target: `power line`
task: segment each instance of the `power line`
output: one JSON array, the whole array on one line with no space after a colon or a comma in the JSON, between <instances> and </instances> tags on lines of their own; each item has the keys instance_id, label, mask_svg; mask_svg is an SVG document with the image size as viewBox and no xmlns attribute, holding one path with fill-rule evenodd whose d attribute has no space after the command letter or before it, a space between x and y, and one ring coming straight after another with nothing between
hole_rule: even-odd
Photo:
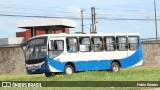
<instances>
[{"instance_id":1,"label":"power line","mask_svg":"<svg viewBox=\"0 0 160 90\"><path fill-rule=\"evenodd\" d=\"M136 14L129 14L119 13L115 14L111 13L101 13L97 12L99 13L95 15L101 16L106 15L114 16L112 15L122 16L120 17L125 16L141 16L135 13ZM57 13L51 13L49 14L51 15L54 15L58 13L56 12L61 12L62 15L65 15L62 13L68 13L69 15L69 13L82 14L80 12L68 11L57 11L53 10L52 12L54 11L55 12ZM33 15L35 12L33 13L34 12L29 12L25 11L25 13L23 11L25 10L21 11L19 11L15 10L17 11L12 12L14 11L6 11L9 13L16 13L25 14L29 14ZM90 15L92 13L85 13L87 12L83 13L86 15ZM45 14L46 15L50 15L48 14L46 14L47 13L46 11L48 10L43 10L46 12ZM145 17L155 17L150 15L148 16ZM7 12L4 10L0 10L2 12ZM37 12L38 13L43 13L41 12ZM50 12L52 11L48 11ZM31 10L32 10L32 9L31 8ZM22 13L22 12L23 12L24 13ZM26 12L27 12L28 13L26 13ZM160 13L160 12L159 11L159 13ZM159 16L158 15L158 17L159 17Z\"/></svg>"},{"instance_id":2,"label":"power line","mask_svg":"<svg viewBox=\"0 0 160 90\"><path fill-rule=\"evenodd\" d=\"M57 8L58 9L61 9L59 10L58 11L60 12L64 12L62 11L60 10L65 10L67 8L57 7L44 7L43 5L43 8L38 8L42 6L29 6L15 5L8 5L0 4L0 7L5 8L15 9L18 10L16 9L28 10L26 9L30 10L28 11L33 10L47 11L56 11L54 10L55 8L57 13ZM138 10L134 8L135 9L129 8L112 8L108 9L104 8L97 8L95 9L100 10L104 11L104 10L108 12L109 11L110 13L110 11L114 12L112 11L116 12L114 11L120 11L124 12L127 11L128 12L133 11L137 11L144 10L148 11L148 9L139 9L138 7ZM74 8L73 9L74 11Z\"/></svg>"},{"instance_id":3,"label":"power line","mask_svg":"<svg viewBox=\"0 0 160 90\"><path fill-rule=\"evenodd\" d=\"M135 16L139 16L142 17L141 15L132 15L130 14L128 15L128 14L125 14L125 15L122 14L106 14L106 13L98 13L98 14L95 14L100 17L106 17L106 15L108 15L107 17L109 17L112 16L113 17L113 16L119 16L119 17L122 17L125 16L125 17L133 16L134 18ZM38 15L38 16L41 15L41 12L38 13L31 13L31 12L12 12L12 11L2 11L0 10L1 12L9 13L9 14L14 14L14 13L25 14L25 15L28 14L28 15ZM75 12L51 13L48 14L48 13L44 13L44 15L51 16L51 15L54 15L55 16L55 15L58 15L58 16L63 15L64 16L64 14L63 13L68 13L69 14L69 13L75 13L75 14L79 14L80 15L81 13L76 12L76 13ZM87 17L89 17L90 13L85 13L85 12L83 13L84 15L88 15ZM150 14L149 16L146 16L147 18L151 18L155 16L151 16ZM160 17L160 16L157 16L157 17ZM56 11L57 12L57 11ZM144 16L143 16L144 17ZM85 18L85 17L84 17Z\"/></svg>"},{"instance_id":4,"label":"power line","mask_svg":"<svg viewBox=\"0 0 160 90\"><path fill-rule=\"evenodd\" d=\"M26 8L30 9L33 8L31 9L36 8L42 7L42 6L38 6L37 5L35 6L20 5L8 5L0 4L1 7L8 7L12 8L16 7L21 8ZM44 10L44 8L49 9L54 9L52 8L60 9L64 9L66 8L59 7L55 7L51 6L47 7L44 6L43 7Z\"/></svg>"},{"instance_id":5,"label":"power line","mask_svg":"<svg viewBox=\"0 0 160 90\"><path fill-rule=\"evenodd\" d=\"M129 12L133 11L131 12L135 11L139 11L144 10L149 11L153 11L152 7L151 9L143 8L139 9L141 8L106 8L108 9L104 8L97 8L97 10L104 11L117 11L115 12L120 11L127 11Z\"/></svg>"},{"instance_id":6,"label":"power line","mask_svg":"<svg viewBox=\"0 0 160 90\"><path fill-rule=\"evenodd\" d=\"M80 12L75 12L74 9L75 11L74 7L73 10L71 9L70 8L68 12L66 8L56 7L50 7L36 8L38 7L34 8L30 7L31 6L26 7L22 6L18 6L14 7L16 6L12 7L14 6L12 5L13 6L5 5L4 6L0 4L0 8L4 8L4 9L0 9L1 10L7 9L5 8L7 8L11 10L12 11L16 11L14 10L22 12L25 11L26 12L30 11L29 12L34 11L38 11L43 12L41 11L45 12L43 11L47 12L45 11L51 12L55 12L68 13L75 13L80 14ZM22 9L23 11L21 11ZM56 9L56 10L55 11L55 9ZM34 12L32 12L32 13L33 13ZM85 14L86 14L86 13L85 12Z\"/></svg>"},{"instance_id":7,"label":"power line","mask_svg":"<svg viewBox=\"0 0 160 90\"><path fill-rule=\"evenodd\" d=\"M62 17L50 16L46 16L34 15L35 16L31 15L25 15L11 14L0 14L0 16L4 16L13 17L23 17L36 18L60 18L73 19L80 19L82 18L70 17ZM91 19L89 18L88 18L86 19Z\"/></svg>"},{"instance_id":8,"label":"power line","mask_svg":"<svg viewBox=\"0 0 160 90\"><path fill-rule=\"evenodd\" d=\"M17 15L5 14L0 14L0 16L5 16L18 17L31 17L44 18L60 18L60 17L56 17L48 16L35 16L23 15ZM66 18L64 17L62 17L62 18Z\"/></svg>"},{"instance_id":9,"label":"power line","mask_svg":"<svg viewBox=\"0 0 160 90\"><path fill-rule=\"evenodd\" d=\"M69 11L64 11L65 8L57 7L43 7L42 9L35 7L37 8L31 8L30 6L26 7L22 6L24 7L20 6L13 5L9 6L11 5L6 5L0 4L0 7L8 8L7 7L11 9L14 9L14 12L12 13L15 13L15 8L16 10L16 13L25 14L31 14L32 15L36 12L32 13L34 12L26 13L27 11L26 12L27 8L29 11L32 10L37 10L45 12L43 11L47 12L46 11L50 12L56 12L67 13L71 13L82 14L79 12L74 12L74 10L72 11L73 10ZM111 16L116 15L121 17L123 16L127 17L125 16L140 16L136 14L137 15L130 14L130 15L122 13L112 14L114 13L109 14L111 13L99 13L95 15L98 15L96 16L101 15L99 16L106 15L110 15ZM97 8L95 9L102 10L114 10L114 9L109 9L101 8ZM128 9L126 10L124 9L120 11L135 11L136 10L130 9L132 10ZM92 13L84 13L84 15L89 15ZM17 9L23 9L23 11L18 11ZM150 18L153 17L155 16L153 16L146 16ZM52 15L52 14L48 15L49 14L44 14L48 16ZM51 8L48 10L49 9L43 9L46 8ZM25 11L25 13L20 13L24 11ZM118 12L119 10L116 9L119 9L120 8L115 9L117 10ZM37 13L41 13L43 12L39 12ZM53 13L53 14L54 15L56 14ZM56 10L53 10L54 9L56 9ZM59 9L61 10L57 10L58 9ZM160 12L156 12L159 13L160 13ZM51 9L52 9L51 11L50 9ZM40 16L39 14L38 16Z\"/></svg>"},{"instance_id":10,"label":"power line","mask_svg":"<svg viewBox=\"0 0 160 90\"><path fill-rule=\"evenodd\" d=\"M57 12L66 13L73 13L80 14L80 12L71 11L67 11L61 10L62 11L58 10L38 10L41 12L37 12L37 13L48 12L48 13L52 12L56 12L57 14ZM36 13L34 12L33 12L35 10L33 9L32 9L29 11L26 11L25 9L22 11L16 9L16 12L15 10L14 8L14 12L19 13L23 12L27 13L25 12L30 12L30 14ZM1 11L5 12L8 11L6 12L10 11L8 12L13 12L13 10L8 10L0 9ZM87 14L89 13L85 13L83 14ZM31 11L31 10L33 10L33 11ZM13 9L13 8L12 7L12 9Z\"/></svg>"},{"instance_id":11,"label":"power line","mask_svg":"<svg viewBox=\"0 0 160 90\"><path fill-rule=\"evenodd\" d=\"M135 18L98 18L96 19L101 19L114 20L125 20L123 21L129 20L142 21L153 21L155 19L147 19ZM159 18L158 20L160 20Z\"/></svg>"},{"instance_id":12,"label":"power line","mask_svg":"<svg viewBox=\"0 0 160 90\"><path fill-rule=\"evenodd\" d=\"M34 15L36 16L30 15L25 15L11 14L0 14L0 16L4 16L15 17L24 17L37 18L60 18L73 19L80 19L82 18L72 17L62 17L50 16L46 16ZM99 17L95 18L97 19L101 19L114 20L132 20L145 21L152 21L155 19L148 19L134 18L111 18ZM84 20L90 19L89 20L92 18L84 18ZM160 19L158 19L156 20L160 21Z\"/></svg>"},{"instance_id":13,"label":"power line","mask_svg":"<svg viewBox=\"0 0 160 90\"><path fill-rule=\"evenodd\" d=\"M96 8L97 10L101 10L105 11L103 10L108 11L134 11L145 10L149 11L150 10L154 11L152 9L142 8L141 9L137 8L123 8L119 7L121 8ZM8 8L6 7L10 8L14 8L27 9L41 9L39 8L43 6L33 5L35 6L27 5L10 5L0 4L0 7L3 7ZM44 6L43 7L42 9L46 9L44 10L49 9L66 9L66 8L54 6L46 6L48 7ZM84 10L88 11L91 9L86 9Z\"/></svg>"}]
</instances>

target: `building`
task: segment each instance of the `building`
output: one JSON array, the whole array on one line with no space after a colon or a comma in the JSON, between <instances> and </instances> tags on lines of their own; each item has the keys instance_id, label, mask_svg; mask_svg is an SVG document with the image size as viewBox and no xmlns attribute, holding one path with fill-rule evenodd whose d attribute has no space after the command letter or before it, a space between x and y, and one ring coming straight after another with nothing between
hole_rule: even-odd
<instances>
[{"instance_id":1,"label":"building","mask_svg":"<svg viewBox=\"0 0 160 90\"><path fill-rule=\"evenodd\" d=\"M64 33L69 34L70 32L69 28L73 28L77 27L77 23L75 22L64 19L63 19L57 18L59 19L49 19L35 20L25 21L21 21L17 22L17 26L18 28L22 28L26 30L21 32L16 32L16 37L23 37L25 38L25 42L26 41L30 38L37 35L48 34L55 34Z\"/></svg>"},{"instance_id":2,"label":"building","mask_svg":"<svg viewBox=\"0 0 160 90\"><path fill-rule=\"evenodd\" d=\"M61 29L57 29L51 32L49 32L43 29L41 31L40 29L36 30L35 35L36 37L36 35L49 34L53 33L54 34L64 33L69 34L70 32L69 28L65 28L64 30ZM29 38L33 37L32 36L32 33L30 29L26 29L25 31L20 32L16 32L16 37L24 37L26 42Z\"/></svg>"},{"instance_id":3,"label":"building","mask_svg":"<svg viewBox=\"0 0 160 90\"><path fill-rule=\"evenodd\" d=\"M69 28L73 28L77 27L77 23L75 22L64 19L59 18L57 19L46 19L36 20L22 21L18 21L16 24L17 27L20 28L25 29L24 31L20 32L16 32L16 38L1 38L0 40L1 44L0 42L0 47L20 47L24 45L28 39L32 37L37 35L48 34L54 34L65 33L69 34L70 32Z\"/></svg>"}]
</instances>

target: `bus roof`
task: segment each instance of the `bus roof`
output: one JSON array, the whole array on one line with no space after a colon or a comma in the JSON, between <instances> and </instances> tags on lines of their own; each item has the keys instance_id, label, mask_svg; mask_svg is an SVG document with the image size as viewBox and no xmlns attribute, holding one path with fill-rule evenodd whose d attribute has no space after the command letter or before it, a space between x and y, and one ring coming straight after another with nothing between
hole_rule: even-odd
<instances>
[{"instance_id":1,"label":"bus roof","mask_svg":"<svg viewBox=\"0 0 160 90\"><path fill-rule=\"evenodd\" d=\"M38 37L36 38L41 37L47 36L50 37L73 37L84 36L88 37L86 36L139 36L139 33L102 33L98 34L100 33L96 34L69 34L61 33L59 34L45 34L36 36L31 38L31 39L34 38Z\"/></svg>"}]
</instances>

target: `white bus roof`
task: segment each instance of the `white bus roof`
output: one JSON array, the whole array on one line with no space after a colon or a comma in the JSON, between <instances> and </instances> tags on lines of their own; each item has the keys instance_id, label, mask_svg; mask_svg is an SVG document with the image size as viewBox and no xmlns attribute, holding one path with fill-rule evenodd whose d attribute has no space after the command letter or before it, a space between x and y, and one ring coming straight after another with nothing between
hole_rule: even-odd
<instances>
[{"instance_id":1,"label":"white bus roof","mask_svg":"<svg viewBox=\"0 0 160 90\"><path fill-rule=\"evenodd\" d=\"M46 36L51 37L72 37L85 36L83 37L87 36L85 37L90 36L139 36L139 33L107 33L101 34L103 33L99 34L68 34L63 33L59 34L49 34L39 35L31 38Z\"/></svg>"}]
</instances>

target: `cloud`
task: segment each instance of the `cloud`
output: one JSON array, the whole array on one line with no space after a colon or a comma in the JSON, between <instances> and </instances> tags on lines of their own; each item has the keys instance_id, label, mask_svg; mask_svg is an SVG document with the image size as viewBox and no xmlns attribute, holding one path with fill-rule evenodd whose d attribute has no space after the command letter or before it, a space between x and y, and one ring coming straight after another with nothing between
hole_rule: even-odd
<instances>
[{"instance_id":1,"label":"cloud","mask_svg":"<svg viewBox=\"0 0 160 90\"><path fill-rule=\"evenodd\" d=\"M14 20L8 20L4 23L9 26L13 26L16 27L16 21Z\"/></svg>"},{"instance_id":2,"label":"cloud","mask_svg":"<svg viewBox=\"0 0 160 90\"><path fill-rule=\"evenodd\" d=\"M150 17L149 12L145 9L139 9L139 14L143 17L147 19L151 18Z\"/></svg>"},{"instance_id":3,"label":"cloud","mask_svg":"<svg viewBox=\"0 0 160 90\"><path fill-rule=\"evenodd\" d=\"M77 18L81 18L81 9L79 7L73 6L71 6L67 8L66 11L68 17Z\"/></svg>"}]
</instances>

